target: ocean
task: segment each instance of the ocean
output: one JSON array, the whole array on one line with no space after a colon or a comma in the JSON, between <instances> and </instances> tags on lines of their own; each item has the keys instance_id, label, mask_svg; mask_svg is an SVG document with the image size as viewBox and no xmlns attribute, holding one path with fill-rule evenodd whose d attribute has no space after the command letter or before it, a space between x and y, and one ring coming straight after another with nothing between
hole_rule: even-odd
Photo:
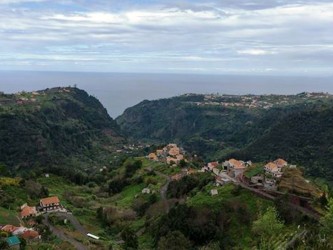
<instances>
[{"instance_id":1,"label":"ocean","mask_svg":"<svg viewBox=\"0 0 333 250\"><path fill-rule=\"evenodd\" d=\"M212 93L227 94L295 94L303 92L326 92L333 93L333 77L307 77L285 76L252 76L220 75L201 75L167 74L109 73L56 72L0 71L0 91L7 93L13 93L21 91L26 91L39 90L59 86L76 86L87 91L91 95L97 97L107 109L111 117L115 118L123 113L125 109L134 105L146 99L150 100L170 97L187 93L197 93L208 94Z\"/></svg>"}]
</instances>

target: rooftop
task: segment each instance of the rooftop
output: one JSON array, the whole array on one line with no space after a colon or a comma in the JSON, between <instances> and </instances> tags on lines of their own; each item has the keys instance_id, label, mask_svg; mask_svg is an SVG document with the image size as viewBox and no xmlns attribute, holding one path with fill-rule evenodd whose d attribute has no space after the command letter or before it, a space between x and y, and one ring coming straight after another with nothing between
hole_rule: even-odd
<instances>
[{"instance_id":1,"label":"rooftop","mask_svg":"<svg viewBox=\"0 0 333 250\"><path fill-rule=\"evenodd\" d=\"M16 236L12 236L6 239L6 240L9 246L9 247L13 246L21 244L20 243L20 241L18 237Z\"/></svg>"}]
</instances>

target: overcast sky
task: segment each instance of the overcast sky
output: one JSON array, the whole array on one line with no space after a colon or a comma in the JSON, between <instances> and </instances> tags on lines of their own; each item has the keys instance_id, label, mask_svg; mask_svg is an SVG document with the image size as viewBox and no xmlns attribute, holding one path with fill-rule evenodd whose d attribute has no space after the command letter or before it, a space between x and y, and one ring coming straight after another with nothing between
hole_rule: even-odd
<instances>
[{"instance_id":1,"label":"overcast sky","mask_svg":"<svg viewBox=\"0 0 333 250\"><path fill-rule=\"evenodd\" d=\"M35 70L125 72L203 73L212 74L235 74L310 75L321 76L333 75L333 0L219 0L60 0L0 0L0 70Z\"/></svg>"}]
</instances>

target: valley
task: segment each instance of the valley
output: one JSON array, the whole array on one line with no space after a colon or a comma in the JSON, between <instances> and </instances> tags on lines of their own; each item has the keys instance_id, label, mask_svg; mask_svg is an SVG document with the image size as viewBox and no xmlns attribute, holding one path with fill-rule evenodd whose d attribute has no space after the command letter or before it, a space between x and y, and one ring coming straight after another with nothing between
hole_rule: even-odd
<instances>
[{"instance_id":1,"label":"valley","mask_svg":"<svg viewBox=\"0 0 333 250\"><path fill-rule=\"evenodd\" d=\"M329 239L318 242L313 239L331 234L331 172L328 163L322 164L324 159L329 159L331 130L328 117L333 108L333 96L322 93L304 93L294 96L257 96L203 95L189 94L167 99L145 101L129 109L115 121L110 118L97 99L74 87L66 87L13 95L0 95L0 146L0 246L6 249L9 239L19 239L21 248L30 249L176 249L299 249L311 245L314 249L327 248L332 243ZM43 211L38 207L51 199L57 201L51 203L54 209ZM20 210L34 208L39 211L23 218ZM319 147L323 154L316 155ZM23 235L24 231L29 231L29 236Z\"/></svg>"}]
</instances>

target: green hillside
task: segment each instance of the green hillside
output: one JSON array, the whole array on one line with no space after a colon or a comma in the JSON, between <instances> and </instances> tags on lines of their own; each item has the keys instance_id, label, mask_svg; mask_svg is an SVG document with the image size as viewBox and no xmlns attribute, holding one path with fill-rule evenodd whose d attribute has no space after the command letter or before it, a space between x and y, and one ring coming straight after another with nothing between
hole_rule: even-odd
<instances>
[{"instance_id":1,"label":"green hillside","mask_svg":"<svg viewBox=\"0 0 333 250\"><path fill-rule=\"evenodd\" d=\"M85 91L75 88L55 88L29 93L24 92L10 95L0 93L0 163L4 164L12 170L26 170L31 167L43 167L73 165L72 162L78 167L84 163L105 160L104 153L114 150L116 144L124 139L120 136L118 125L109 116L106 110L96 98L88 95Z\"/></svg>"},{"instance_id":2,"label":"green hillside","mask_svg":"<svg viewBox=\"0 0 333 250\"><path fill-rule=\"evenodd\" d=\"M332 128L333 98L330 94L316 93L304 93L296 95L270 95L256 96L252 95L240 96L216 95L185 95L177 97L152 101L145 101L125 111L123 115L115 119L121 128L128 136L138 140L149 140L157 142L174 141L182 145L189 151L202 156L207 160L234 157L259 161L281 157L297 164L301 164L306 167L309 173L315 176L323 176L333 180L333 172L331 168L333 158L331 145L333 133Z\"/></svg>"}]
</instances>

